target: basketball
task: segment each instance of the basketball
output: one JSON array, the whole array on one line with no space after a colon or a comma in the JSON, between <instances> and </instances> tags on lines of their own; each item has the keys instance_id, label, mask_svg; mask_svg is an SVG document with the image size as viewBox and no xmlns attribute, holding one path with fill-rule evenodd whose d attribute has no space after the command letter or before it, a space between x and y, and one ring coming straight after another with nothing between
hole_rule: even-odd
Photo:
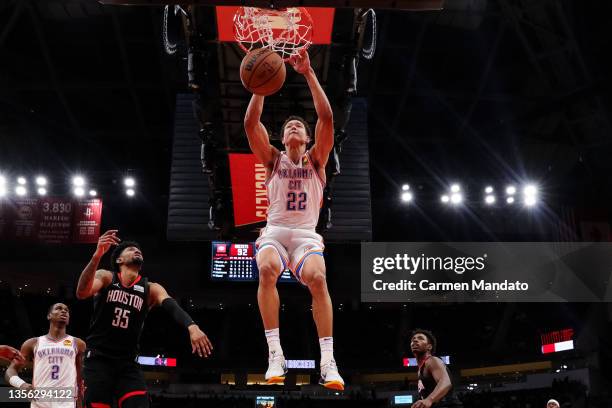
<instances>
[{"instance_id":1,"label":"basketball","mask_svg":"<svg viewBox=\"0 0 612 408\"><path fill-rule=\"evenodd\" d=\"M240 76L242 83L246 89L255 94L263 96L268 96L274 94L283 86L286 75L286 69L283 59L275 52L264 48L260 48L249 52L242 61L240 68Z\"/></svg>"}]
</instances>

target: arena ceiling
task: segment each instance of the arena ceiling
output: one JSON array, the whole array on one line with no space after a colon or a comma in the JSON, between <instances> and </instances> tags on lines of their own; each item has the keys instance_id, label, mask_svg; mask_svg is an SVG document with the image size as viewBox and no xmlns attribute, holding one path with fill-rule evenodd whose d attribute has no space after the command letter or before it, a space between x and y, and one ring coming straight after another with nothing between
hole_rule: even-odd
<instances>
[{"instance_id":1,"label":"arena ceiling","mask_svg":"<svg viewBox=\"0 0 612 408\"><path fill-rule=\"evenodd\" d=\"M374 219L388 201L397 199L397 188L402 182L438 186L454 178L475 183L528 177L543 180L551 190L575 203L605 206L610 195L609 173L612 139L610 88L612 32L608 20L612 7L608 1L504 0L479 1L447 0L442 11L401 11L397 2L385 2L377 12L377 49L373 60L359 60L357 95L368 100ZM0 168L16 171L71 172L80 168L105 181L131 168L144 181L154 213L163 214L167 194L175 94L189 92L185 55L167 56L162 43L162 5L136 7L108 5L88 0L13 0L0 4ZM215 44L213 2L198 2L199 23L212 59L209 81L217 84L220 73L236 70L240 54L218 51L231 46ZM314 62L323 78L337 67L329 61L341 60L353 30L353 9L343 8L337 11L332 45L315 51ZM244 148L239 139L240 125L239 112L246 107L248 94L231 97L229 105L222 105L224 94L218 90L210 99L235 112L223 114L224 126L229 150ZM290 95L307 111L313 109L296 78Z\"/></svg>"}]
</instances>

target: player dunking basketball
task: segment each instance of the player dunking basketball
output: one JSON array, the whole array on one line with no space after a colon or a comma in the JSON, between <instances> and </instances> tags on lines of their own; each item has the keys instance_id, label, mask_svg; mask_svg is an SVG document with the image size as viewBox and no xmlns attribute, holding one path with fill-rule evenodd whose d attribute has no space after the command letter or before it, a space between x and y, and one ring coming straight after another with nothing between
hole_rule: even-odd
<instances>
[{"instance_id":1,"label":"player dunking basketball","mask_svg":"<svg viewBox=\"0 0 612 408\"><path fill-rule=\"evenodd\" d=\"M117 235L117 230L109 230L99 238L97 248L91 260L81 274L78 284L77 297L83 299L94 296L94 308L89 334L87 338L88 348L85 355L83 374L86 386L85 399L87 406L93 408L110 408L116 399L118 408L149 407L149 401L146 395L146 387L142 372L135 360L138 353L138 345L145 318L150 308L160 306L172 316L174 320L189 332L193 353L198 353L200 357L207 356L211 353L212 347L207 337L193 320L166 291L160 284L151 282L140 274L144 259L138 243L126 241L121 242ZM96 271L101 258L113 245L117 245L111 256L111 268L113 272L101 269Z\"/></svg>"},{"instance_id":2,"label":"player dunking basketball","mask_svg":"<svg viewBox=\"0 0 612 408\"><path fill-rule=\"evenodd\" d=\"M85 342L78 338L66 334L66 327L69 322L70 313L68 306L62 303L56 303L49 308L47 316L49 323L49 330L46 335L28 339L22 345L21 350L24 360L14 359L6 371L5 378L8 383L17 389L50 388L71 388L75 393L72 397L77 397L77 401L32 401L31 408L72 408L76 406L80 407L82 402L82 386L81 375L82 357L85 350ZM26 382L18 376L19 371L25 366L26 361L33 361L33 370L32 385Z\"/></svg>"},{"instance_id":3,"label":"player dunking basketball","mask_svg":"<svg viewBox=\"0 0 612 408\"><path fill-rule=\"evenodd\" d=\"M436 345L436 338L429 330L415 329L412 334L410 347L417 360L418 366L418 391L420 400L413 404L411 408L439 408L462 407L461 403L454 395L452 391L453 387L450 379L450 375L446 366L440 358L434 356Z\"/></svg>"},{"instance_id":4,"label":"player dunking basketball","mask_svg":"<svg viewBox=\"0 0 612 408\"><path fill-rule=\"evenodd\" d=\"M279 336L279 297L275 282L284 269L290 268L298 280L308 288L312 296L312 309L321 348L321 384L328 388L344 390L344 382L339 374L333 355L333 339L332 335L333 317L332 304L327 288L322 237L315 232L322 200L325 181L325 166L334 142L332 108L310 64L308 53L304 52L290 60L294 70L304 76L312 94L318 119L315 130L314 145L307 150L312 137L308 124L301 117L291 116L285 122L281 130L285 150L281 152L270 144L268 133L260 120L264 102L264 96L253 95L247 110L244 123L251 150L265 166L267 177L266 183L269 203L267 223L256 243L258 250L256 260L260 272L258 294L258 301L269 349L269 365L265 377L268 383L282 383L287 373Z\"/></svg>"}]
</instances>

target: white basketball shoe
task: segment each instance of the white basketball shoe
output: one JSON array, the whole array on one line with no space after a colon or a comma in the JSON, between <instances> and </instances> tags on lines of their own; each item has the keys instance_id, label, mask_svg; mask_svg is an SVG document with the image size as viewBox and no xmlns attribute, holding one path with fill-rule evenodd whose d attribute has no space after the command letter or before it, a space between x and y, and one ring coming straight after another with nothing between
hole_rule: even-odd
<instances>
[{"instance_id":1,"label":"white basketball shoe","mask_svg":"<svg viewBox=\"0 0 612 408\"><path fill-rule=\"evenodd\" d=\"M287 373L286 363L283 354L269 358L268 370L266 371L265 378L267 384L283 384Z\"/></svg>"},{"instance_id":2,"label":"white basketball shoe","mask_svg":"<svg viewBox=\"0 0 612 408\"><path fill-rule=\"evenodd\" d=\"M338 369L335 361L331 360L330 362L321 366L321 378L319 383L325 387L331 389L340 391L344 391L344 382L338 371Z\"/></svg>"}]
</instances>

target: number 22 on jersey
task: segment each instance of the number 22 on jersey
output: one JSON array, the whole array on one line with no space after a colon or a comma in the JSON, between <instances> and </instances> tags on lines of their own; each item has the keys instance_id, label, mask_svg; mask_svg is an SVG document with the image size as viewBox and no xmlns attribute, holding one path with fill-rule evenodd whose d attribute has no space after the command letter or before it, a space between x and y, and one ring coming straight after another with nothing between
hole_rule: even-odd
<instances>
[{"instance_id":1,"label":"number 22 on jersey","mask_svg":"<svg viewBox=\"0 0 612 408\"><path fill-rule=\"evenodd\" d=\"M306 192L297 193L291 190L287 195L287 211L304 211L306 208L306 204L307 196Z\"/></svg>"}]
</instances>

